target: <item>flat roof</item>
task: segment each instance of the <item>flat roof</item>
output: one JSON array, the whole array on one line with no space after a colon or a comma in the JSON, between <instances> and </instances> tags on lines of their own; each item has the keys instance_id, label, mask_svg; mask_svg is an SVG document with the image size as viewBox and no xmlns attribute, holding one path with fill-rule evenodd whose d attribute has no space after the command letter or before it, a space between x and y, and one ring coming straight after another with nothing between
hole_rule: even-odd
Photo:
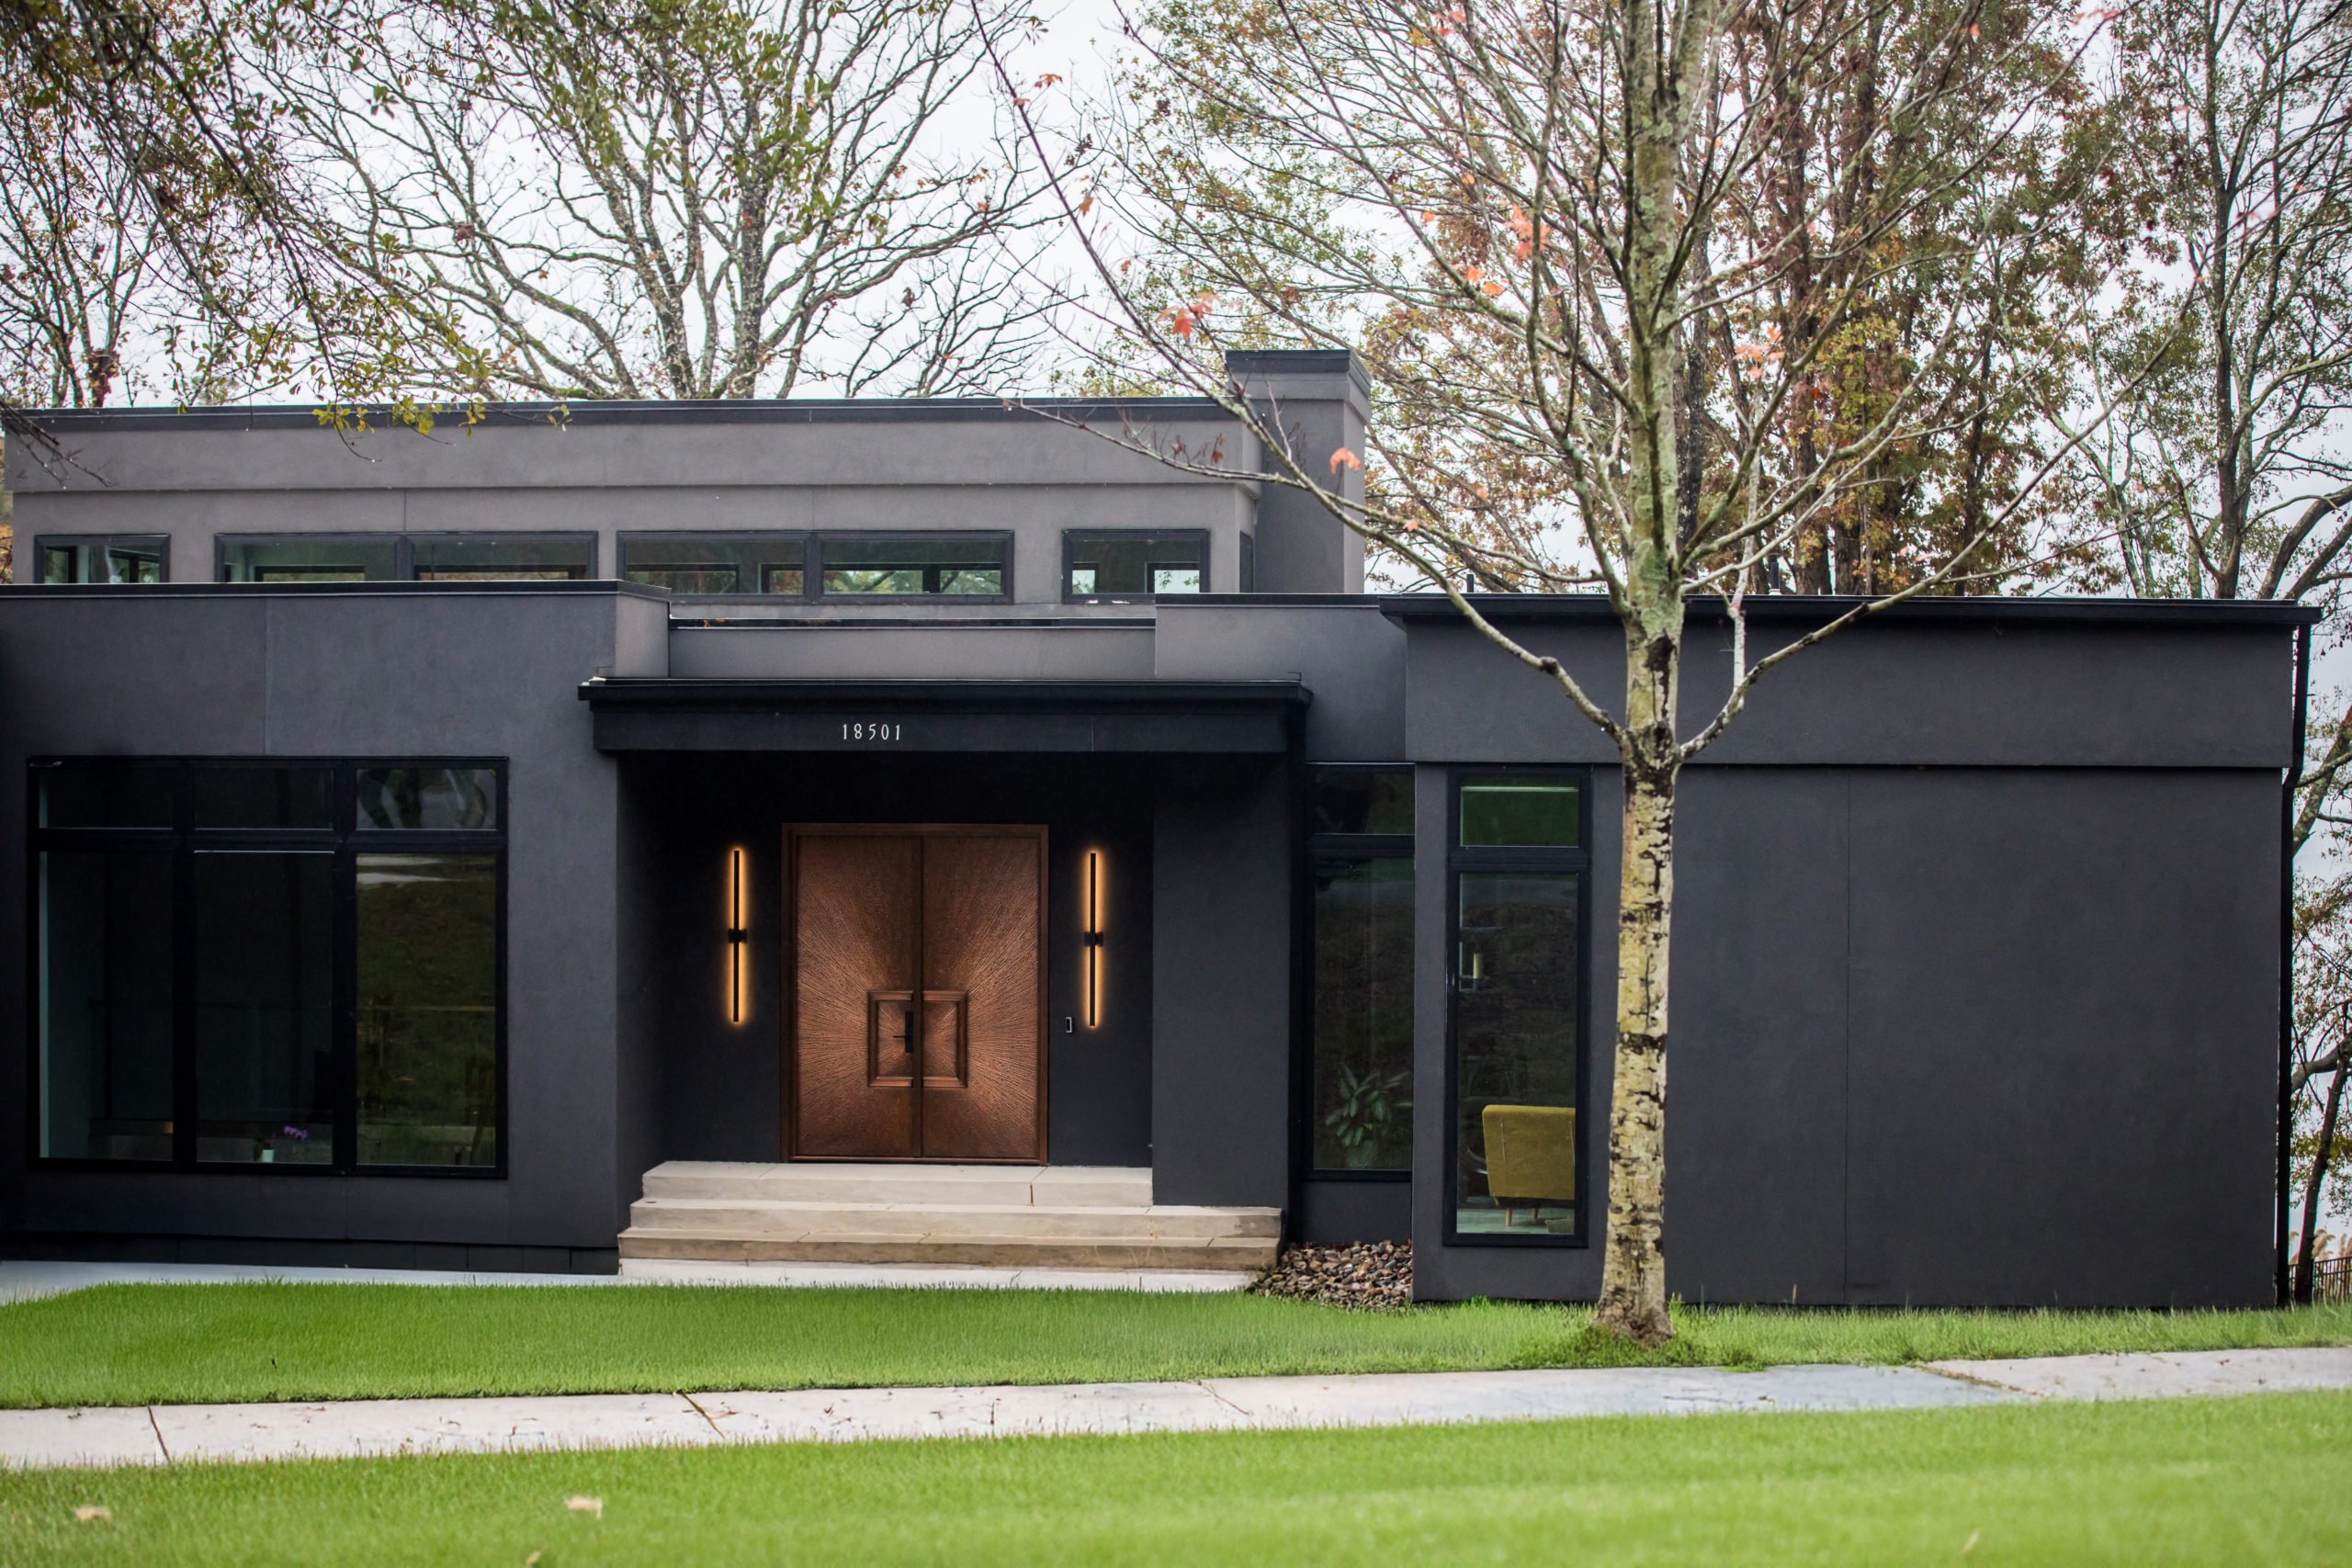
<instances>
[{"instance_id":1,"label":"flat roof","mask_svg":"<svg viewBox=\"0 0 2352 1568\"><path fill-rule=\"evenodd\" d=\"M1204 397L1140 397L1114 399L776 399L502 402L485 405L476 427L639 425L935 423L1035 420L1042 414L1064 420L1100 422L1140 414L1193 418L1230 418L1215 400ZM162 430L209 432L301 429L333 432L319 417L319 404L176 408L20 410L19 417L40 432L65 434ZM461 435L468 428L462 409L435 414L435 432ZM372 430L401 430L389 410L364 410Z\"/></svg>"},{"instance_id":2,"label":"flat roof","mask_svg":"<svg viewBox=\"0 0 2352 1568\"><path fill-rule=\"evenodd\" d=\"M1947 595L1917 597L1871 613L1860 624L2019 622L2050 625L2162 625L2228 626L2289 626L2317 624L2324 611L2290 601ZM1496 622L1616 622L1616 615L1605 594L1556 595L1475 594L1464 596L1480 614ZM1825 622L1871 601L1860 596L1761 594L1745 598L1742 610L1748 620ZM1437 592L1383 596L1380 606L1391 619L1406 626L1462 619L1450 599ZM1729 619L1727 601L1713 595L1693 597L1687 602L1688 620L1720 624Z\"/></svg>"}]
</instances>

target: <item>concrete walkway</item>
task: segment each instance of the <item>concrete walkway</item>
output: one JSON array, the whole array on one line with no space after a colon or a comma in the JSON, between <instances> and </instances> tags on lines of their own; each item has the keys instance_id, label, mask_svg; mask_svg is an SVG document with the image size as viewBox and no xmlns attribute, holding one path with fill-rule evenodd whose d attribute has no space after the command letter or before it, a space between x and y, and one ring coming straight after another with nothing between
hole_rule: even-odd
<instances>
[{"instance_id":1,"label":"concrete walkway","mask_svg":"<svg viewBox=\"0 0 2352 1568\"><path fill-rule=\"evenodd\" d=\"M134 1264L26 1261L0 1261L0 1305L107 1283L189 1283L271 1282L510 1286L694 1285L864 1288L1131 1290L1139 1292L1221 1292L1243 1290L1258 1276L1247 1271L1120 1270L850 1263L741 1263L628 1258L618 1276L551 1273L160 1263Z\"/></svg>"},{"instance_id":2,"label":"concrete walkway","mask_svg":"<svg viewBox=\"0 0 2352 1568\"><path fill-rule=\"evenodd\" d=\"M1192 1382L458 1399L0 1411L0 1465L28 1467L667 1446L697 1447L749 1442L1347 1427L1643 1415L1945 1408L2065 1399L2132 1399L2352 1388L2352 1348L2219 1352L1942 1363L1932 1369L1804 1365L1743 1374L1708 1370L1595 1370L1225 1379Z\"/></svg>"}]
</instances>

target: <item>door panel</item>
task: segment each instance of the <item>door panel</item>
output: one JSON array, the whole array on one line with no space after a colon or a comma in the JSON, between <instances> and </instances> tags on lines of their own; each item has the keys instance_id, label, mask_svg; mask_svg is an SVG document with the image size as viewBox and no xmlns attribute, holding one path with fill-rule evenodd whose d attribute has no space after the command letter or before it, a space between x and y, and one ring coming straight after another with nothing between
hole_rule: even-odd
<instances>
[{"instance_id":1,"label":"door panel","mask_svg":"<svg viewBox=\"0 0 2352 1568\"><path fill-rule=\"evenodd\" d=\"M949 1021L948 1010L927 1009L923 1152L929 1157L971 1159L1036 1158L1042 1022L1039 993L1041 840L1035 833L1017 836L955 836L926 839L923 865L923 966L930 993L961 992L961 1031L934 1026Z\"/></svg>"},{"instance_id":2,"label":"door panel","mask_svg":"<svg viewBox=\"0 0 2352 1568\"><path fill-rule=\"evenodd\" d=\"M1043 829L788 829L795 912L790 1054L795 1122L789 1145L795 1157L1043 1160Z\"/></svg>"},{"instance_id":3,"label":"door panel","mask_svg":"<svg viewBox=\"0 0 2352 1568\"><path fill-rule=\"evenodd\" d=\"M916 977L922 840L916 837L808 835L795 840L795 928L797 935L793 1011L797 1153L839 1157L910 1157L920 1153L911 1060L902 1025Z\"/></svg>"}]
</instances>

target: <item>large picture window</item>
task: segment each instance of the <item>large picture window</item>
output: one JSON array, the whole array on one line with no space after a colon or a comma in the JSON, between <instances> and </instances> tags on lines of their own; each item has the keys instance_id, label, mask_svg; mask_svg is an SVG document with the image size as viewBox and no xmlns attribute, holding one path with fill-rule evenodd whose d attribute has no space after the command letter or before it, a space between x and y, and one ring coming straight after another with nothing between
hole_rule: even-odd
<instances>
[{"instance_id":1,"label":"large picture window","mask_svg":"<svg viewBox=\"0 0 2352 1568\"><path fill-rule=\"evenodd\" d=\"M286 762L143 759L37 761L31 767L37 1151L42 1160L138 1167L496 1175L503 1171L503 766L492 761L398 760Z\"/></svg>"},{"instance_id":2,"label":"large picture window","mask_svg":"<svg viewBox=\"0 0 2352 1568\"><path fill-rule=\"evenodd\" d=\"M1461 772L1454 780L1449 856L1451 976L1447 1176L1448 1241L1479 1244L1582 1244L1587 1236L1583 1027L1588 789L1583 776L1566 772Z\"/></svg>"},{"instance_id":3,"label":"large picture window","mask_svg":"<svg viewBox=\"0 0 2352 1568\"><path fill-rule=\"evenodd\" d=\"M1318 1173L1405 1176L1410 1170L1412 1114L1413 774L1408 768L1326 766L1314 769L1310 780L1308 840L1311 872L1311 1167Z\"/></svg>"}]
</instances>

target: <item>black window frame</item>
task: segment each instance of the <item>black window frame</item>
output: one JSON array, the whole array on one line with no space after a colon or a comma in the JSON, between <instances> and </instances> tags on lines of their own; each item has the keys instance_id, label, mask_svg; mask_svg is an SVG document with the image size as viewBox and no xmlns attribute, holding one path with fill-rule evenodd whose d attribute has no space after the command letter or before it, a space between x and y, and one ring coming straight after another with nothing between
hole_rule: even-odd
<instances>
[{"instance_id":1,"label":"black window frame","mask_svg":"<svg viewBox=\"0 0 2352 1568\"><path fill-rule=\"evenodd\" d=\"M616 577L628 581L630 546L666 542L708 542L736 544L790 543L797 545L801 561L802 587L797 594L755 591L719 594L689 594L672 592L679 598L774 603L802 603L815 598L820 558L815 535L805 530L627 530L616 534Z\"/></svg>"},{"instance_id":2,"label":"black window frame","mask_svg":"<svg viewBox=\"0 0 2352 1568\"><path fill-rule=\"evenodd\" d=\"M1319 862L1401 859L1415 866L1414 886L1418 888L1417 831L1399 834L1319 832L1303 832L1308 885L1303 900L1303 981L1299 1012L1302 1032L1302 1091L1307 1113L1299 1119L1300 1149L1296 1162L1308 1180L1409 1184L1412 1179L1410 1122L1407 1130L1408 1155L1403 1168L1330 1168L1316 1165L1315 968L1317 949L1314 924L1313 867ZM1314 774L1344 771L1404 774L1418 815L1415 764L1404 761L1367 762L1308 762L1307 810L1311 810ZM1407 984L1418 993L1417 978L1408 956ZM1407 1068L1412 1073L1417 1051L1408 1051ZM1417 998L1408 1006L1418 1015Z\"/></svg>"},{"instance_id":3,"label":"black window frame","mask_svg":"<svg viewBox=\"0 0 2352 1568\"><path fill-rule=\"evenodd\" d=\"M804 585L810 598L831 604L1002 604L1013 602L1015 591L1015 536L1011 530L981 529L846 529L820 530L809 536L808 569L804 575ZM1002 592L996 594L934 593L891 594L878 593L831 593L823 589L824 548L828 543L869 542L968 541L986 539L1002 542Z\"/></svg>"},{"instance_id":4,"label":"black window frame","mask_svg":"<svg viewBox=\"0 0 2352 1568\"><path fill-rule=\"evenodd\" d=\"M1174 594L1170 598L1190 599L1211 592L1212 532L1206 529L1100 528L1064 529L1061 536L1060 587L1062 603L1074 604L1153 604L1161 596L1150 592L1098 592L1080 593L1071 589L1075 547L1081 542L1094 540L1181 540L1196 543L1199 552L1198 566L1202 585L1198 594Z\"/></svg>"},{"instance_id":5,"label":"black window frame","mask_svg":"<svg viewBox=\"0 0 2352 1568\"><path fill-rule=\"evenodd\" d=\"M170 851L173 858L173 1157L167 1161L42 1156L41 997L38 983L27 985L27 1166L37 1170L250 1176L307 1179L334 1177L507 1179L511 1162L509 1086L509 914L511 808L508 758L500 756L345 756L40 755L27 763L26 975L39 976L41 941L41 856L46 851ZM200 851L331 852L334 857L332 1091L335 1155L328 1163L198 1161L193 856ZM494 859L494 1163L480 1166L360 1164L357 1159L356 866L358 855L385 853L487 855ZM386 769L490 769L495 775L498 804L495 828L461 829L375 829L357 825L356 778L359 770ZM326 828L198 828L195 823L195 775L199 770L334 768L333 826ZM174 824L169 828L48 828L40 823L43 770L67 765L173 768Z\"/></svg>"},{"instance_id":6,"label":"black window frame","mask_svg":"<svg viewBox=\"0 0 2352 1568\"><path fill-rule=\"evenodd\" d=\"M159 557L159 583L171 582L171 536L167 534L61 534L34 536L31 541L35 573L34 585L51 586L152 586L147 584L51 584L40 574L45 565L44 553L51 547L154 547Z\"/></svg>"},{"instance_id":7,"label":"black window frame","mask_svg":"<svg viewBox=\"0 0 2352 1568\"><path fill-rule=\"evenodd\" d=\"M1444 1129L1440 1195L1443 1217L1441 1244L1447 1247L1554 1247L1585 1248L1591 1246L1592 1054L1591 1042L1593 769L1557 765L1464 764L1447 769L1444 943L1445 1011L1442 1112ZM1577 1182L1573 1235L1465 1233L1456 1229L1460 1204L1459 1012L1460 877L1464 873L1516 872L1571 873L1577 877L1574 1085L1577 1097L1575 1143ZM1465 846L1461 843L1461 805L1464 784L1484 778L1534 776L1554 777L1577 785L1577 847Z\"/></svg>"},{"instance_id":8,"label":"black window frame","mask_svg":"<svg viewBox=\"0 0 2352 1568\"><path fill-rule=\"evenodd\" d=\"M544 543L587 544L587 563L583 580L595 580L598 567L598 535L587 530L442 531L401 532L382 530L349 530L277 533L228 533L214 536L213 581L229 583L227 554L232 547L278 544L390 544L394 554L391 578L368 581L417 581L413 546L418 542L469 544L515 541Z\"/></svg>"}]
</instances>

